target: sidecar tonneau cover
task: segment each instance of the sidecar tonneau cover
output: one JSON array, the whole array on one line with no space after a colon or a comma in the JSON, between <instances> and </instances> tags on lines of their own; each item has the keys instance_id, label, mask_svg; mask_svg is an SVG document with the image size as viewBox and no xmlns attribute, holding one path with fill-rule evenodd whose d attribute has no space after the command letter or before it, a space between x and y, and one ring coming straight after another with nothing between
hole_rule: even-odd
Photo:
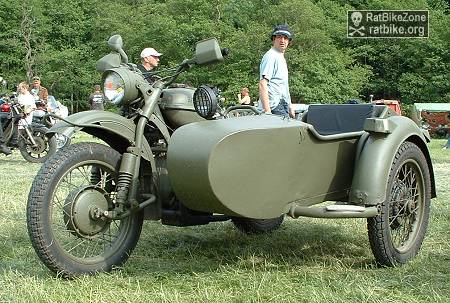
<instances>
[{"instance_id":1,"label":"sidecar tonneau cover","mask_svg":"<svg viewBox=\"0 0 450 303\"><path fill-rule=\"evenodd\" d=\"M355 132L363 131L363 126L366 119L367 118L373 117L374 111L374 105L370 104L347 104L343 105L333 104L324 104L320 105L310 105L306 117L306 122L314 126L314 128L320 135L331 135L340 133Z\"/></svg>"}]
</instances>

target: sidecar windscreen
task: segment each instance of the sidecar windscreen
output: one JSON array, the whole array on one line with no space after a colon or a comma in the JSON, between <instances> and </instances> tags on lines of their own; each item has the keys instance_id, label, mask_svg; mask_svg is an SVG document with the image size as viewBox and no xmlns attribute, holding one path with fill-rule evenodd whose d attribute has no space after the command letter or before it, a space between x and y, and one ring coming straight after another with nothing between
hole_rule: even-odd
<instances>
[{"instance_id":1,"label":"sidecar windscreen","mask_svg":"<svg viewBox=\"0 0 450 303\"><path fill-rule=\"evenodd\" d=\"M326 104L322 105L310 105L307 113L306 122L314 126L314 128L320 135L330 135L351 132L358 132L363 130L364 123L367 118L373 117L374 107L372 104Z\"/></svg>"}]
</instances>

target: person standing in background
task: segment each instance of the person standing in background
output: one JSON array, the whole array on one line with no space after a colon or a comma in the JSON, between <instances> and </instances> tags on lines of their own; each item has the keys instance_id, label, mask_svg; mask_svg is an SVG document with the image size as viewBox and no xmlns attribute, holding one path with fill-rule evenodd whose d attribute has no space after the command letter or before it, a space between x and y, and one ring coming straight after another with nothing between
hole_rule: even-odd
<instances>
[{"instance_id":1,"label":"person standing in background","mask_svg":"<svg viewBox=\"0 0 450 303\"><path fill-rule=\"evenodd\" d=\"M104 104L106 100L106 98L104 94L101 90L101 89L100 85L94 85L94 90L91 94L89 98L90 106L91 106L91 110L104 110Z\"/></svg>"},{"instance_id":2,"label":"person standing in background","mask_svg":"<svg viewBox=\"0 0 450 303\"><path fill-rule=\"evenodd\" d=\"M292 40L292 33L289 27L285 24L281 24L274 27L274 28L271 34L272 44L271 49L266 52L261 61L260 66L259 89L259 109L267 113L272 113L278 115L295 117L295 113L291 105L291 99L289 90L288 75L288 69L284 54L289 45Z\"/></svg>"}]
</instances>

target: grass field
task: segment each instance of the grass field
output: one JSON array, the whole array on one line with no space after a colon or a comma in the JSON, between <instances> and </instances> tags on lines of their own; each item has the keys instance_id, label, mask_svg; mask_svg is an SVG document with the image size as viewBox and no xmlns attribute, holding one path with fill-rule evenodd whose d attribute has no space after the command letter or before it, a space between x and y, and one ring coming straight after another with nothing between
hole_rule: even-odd
<instances>
[{"instance_id":1,"label":"grass field","mask_svg":"<svg viewBox=\"0 0 450 303\"><path fill-rule=\"evenodd\" d=\"M124 267L111 273L69 281L57 278L39 261L30 243L26 228L26 205L28 192L33 178L40 165L27 163L16 150L11 157L0 156L0 302L279 302L450 302L450 150L441 150L444 140L434 140L430 145L434 166L438 195L432 202L432 209L428 232L419 255L411 262L401 268L379 268L375 265L366 234L366 221L362 219L332 220L303 218L297 220L287 219L280 229L270 235L258 236L244 236L237 231L230 222L214 223L205 226L184 228L167 227L155 222L145 222L142 235L136 249Z\"/></svg>"}]
</instances>

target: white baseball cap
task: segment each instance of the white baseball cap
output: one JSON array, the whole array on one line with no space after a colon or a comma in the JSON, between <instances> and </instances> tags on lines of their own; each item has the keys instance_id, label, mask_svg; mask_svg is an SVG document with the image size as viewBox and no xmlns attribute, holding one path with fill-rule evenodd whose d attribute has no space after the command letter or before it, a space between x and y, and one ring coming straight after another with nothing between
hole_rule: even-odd
<instances>
[{"instance_id":1,"label":"white baseball cap","mask_svg":"<svg viewBox=\"0 0 450 303\"><path fill-rule=\"evenodd\" d=\"M162 54L158 52L153 48L146 48L142 50L141 55L140 53L141 58L145 58L150 56L154 56L158 57L162 55Z\"/></svg>"}]
</instances>

